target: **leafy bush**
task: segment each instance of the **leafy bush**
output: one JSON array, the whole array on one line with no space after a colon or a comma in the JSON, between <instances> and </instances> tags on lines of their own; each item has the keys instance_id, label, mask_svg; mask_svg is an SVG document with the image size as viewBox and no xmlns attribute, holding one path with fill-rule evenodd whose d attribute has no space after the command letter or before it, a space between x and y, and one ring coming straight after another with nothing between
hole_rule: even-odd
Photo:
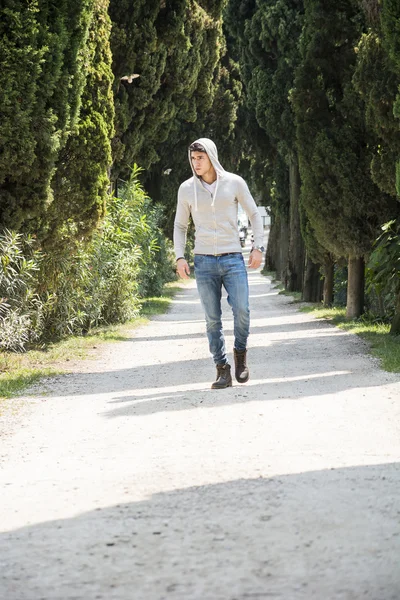
<instances>
[{"instance_id":1,"label":"leafy bush","mask_svg":"<svg viewBox=\"0 0 400 600\"><path fill-rule=\"evenodd\" d=\"M5 230L0 236L0 350L22 351L26 344L38 340L41 335L45 314L52 304L52 298L47 293L41 297L36 291L38 283L38 275L43 257L40 251L35 248L35 241L33 237Z\"/></svg>"},{"instance_id":2,"label":"leafy bush","mask_svg":"<svg viewBox=\"0 0 400 600\"><path fill-rule=\"evenodd\" d=\"M163 217L163 210L161 206L154 206L144 192L138 179L141 169L135 165L132 170L131 177L120 190L119 197L111 197L108 209L108 213L100 240L102 244L106 243L106 254L116 248L119 253L123 247L137 262L136 272L130 274L126 269L133 268L133 264L125 264L125 274L130 283L135 280L135 290L139 298L159 295L162 291L164 284L175 279L175 265L171 242L167 240L161 229Z\"/></svg>"},{"instance_id":3,"label":"leafy bush","mask_svg":"<svg viewBox=\"0 0 400 600\"><path fill-rule=\"evenodd\" d=\"M55 278L51 274L57 273L54 290L57 301L46 325L47 334L57 337L73 333L79 334L99 325L126 321L135 317L140 309L140 299L152 295L159 295L165 282L173 280L174 275L173 264L167 241L160 229L162 213L160 208L152 207L150 199L146 197L138 179L140 169L135 165L128 182L121 188L119 197L109 196L106 217L89 245L79 244L71 257L67 245L55 260L51 257L51 268L47 270L44 279L47 283Z\"/></svg>"},{"instance_id":4,"label":"leafy bush","mask_svg":"<svg viewBox=\"0 0 400 600\"><path fill-rule=\"evenodd\" d=\"M140 310L141 299L149 296L160 295L164 284L175 278L174 263L171 245L161 232L162 212L161 208L153 206L141 187L138 179L139 169L135 167L129 180L122 189L119 197L109 197L107 216L89 243L68 238L68 222L63 233L62 243L55 244L52 251L46 254L37 248L34 238L6 231L0 238L0 349L16 351L24 350L32 342L44 341L72 334L81 334L98 325L126 321L136 316Z\"/></svg>"},{"instance_id":5,"label":"leafy bush","mask_svg":"<svg viewBox=\"0 0 400 600\"><path fill-rule=\"evenodd\" d=\"M161 229L162 222L164 218L164 209L159 205L153 207L147 197L144 203L144 211L147 216L147 220L149 227L146 243L146 250L143 254L141 260L141 268L138 279L139 289L139 296L142 298L158 296L161 294L165 283L170 282L176 279L175 268L175 257L172 242L166 238Z\"/></svg>"},{"instance_id":6,"label":"leafy bush","mask_svg":"<svg viewBox=\"0 0 400 600\"><path fill-rule=\"evenodd\" d=\"M367 292L370 297L375 299L372 308L373 312L378 315L387 319L392 319L396 311L396 304L400 291L400 223L394 220L385 223L382 227L382 233L375 242L366 270L366 274Z\"/></svg>"}]
</instances>

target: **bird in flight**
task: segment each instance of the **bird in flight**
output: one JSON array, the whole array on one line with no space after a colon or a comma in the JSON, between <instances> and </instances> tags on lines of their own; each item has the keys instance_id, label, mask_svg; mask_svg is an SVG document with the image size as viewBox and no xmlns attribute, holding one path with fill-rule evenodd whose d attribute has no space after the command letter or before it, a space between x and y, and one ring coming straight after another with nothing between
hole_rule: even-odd
<instances>
[{"instance_id":1,"label":"bird in flight","mask_svg":"<svg viewBox=\"0 0 400 600\"><path fill-rule=\"evenodd\" d=\"M131 74L129 75L128 75L121 77L121 81L125 81L128 83L132 83L133 79L139 78L141 76L138 74Z\"/></svg>"}]
</instances>

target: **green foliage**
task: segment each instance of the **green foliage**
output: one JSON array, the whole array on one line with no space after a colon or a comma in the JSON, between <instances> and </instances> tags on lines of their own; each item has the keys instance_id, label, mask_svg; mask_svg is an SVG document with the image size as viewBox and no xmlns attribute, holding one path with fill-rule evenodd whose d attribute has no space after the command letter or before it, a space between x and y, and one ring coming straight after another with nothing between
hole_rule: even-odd
<instances>
[{"instance_id":1,"label":"green foliage","mask_svg":"<svg viewBox=\"0 0 400 600\"><path fill-rule=\"evenodd\" d=\"M172 249L161 230L163 218L163 210L161 206L152 204L151 200L144 192L138 178L140 170L135 164L130 179L121 190L119 198L114 198L110 204L108 220L111 220L113 230L118 233L117 248L120 248L122 240L124 245L140 250L139 264L140 268L137 278L137 290L139 297L156 296L160 294L165 283L174 279L175 266L172 254Z\"/></svg>"},{"instance_id":2,"label":"green foliage","mask_svg":"<svg viewBox=\"0 0 400 600\"><path fill-rule=\"evenodd\" d=\"M221 49L222 24L220 19L223 3L219 0L200 2L192 0L178 0L171 5L154 0L123 0L110 0L110 14L113 24L111 43L113 55L113 71L115 75L116 135L113 144L115 161L114 168L114 177L123 176L135 161L148 168L160 159L158 147L168 139L170 149L176 143L176 136L181 124L196 122L199 111L206 110L212 105L215 87L214 77ZM140 75L131 82L120 79L131 74Z\"/></svg>"},{"instance_id":3,"label":"green foliage","mask_svg":"<svg viewBox=\"0 0 400 600\"><path fill-rule=\"evenodd\" d=\"M68 249L61 248L58 254L54 251L47 257L46 268L43 273L43 285L52 281L50 291L55 294L57 301L46 325L46 331L52 336L59 337L73 333L81 333L101 324L123 322L136 316L140 308L140 298L161 290L164 283L173 277L173 269L166 242L161 233L159 226L160 213L158 209L152 207L138 181L139 168L135 167L129 180L121 190L120 196L109 198L106 218L89 245L78 243L71 259ZM53 278L49 277L51 273L56 274Z\"/></svg>"},{"instance_id":4,"label":"green foliage","mask_svg":"<svg viewBox=\"0 0 400 600\"><path fill-rule=\"evenodd\" d=\"M92 10L92 0L62 0L53 6L42 0L31 0L27 2L16 0L4 0L0 12L0 103L2 110L0 125L0 220L4 227L35 232L46 225L46 211L52 200L51 182L59 152L77 118L84 81L85 62L82 53L87 39L89 22Z\"/></svg>"},{"instance_id":5,"label":"green foliage","mask_svg":"<svg viewBox=\"0 0 400 600\"><path fill-rule=\"evenodd\" d=\"M112 161L111 154L111 139L114 133L114 107L112 89L113 75L111 69L111 54L109 42L111 24L108 14L108 0L93 0L93 7L89 24L87 40L82 55L85 66L85 84L82 94L79 115L59 156L52 184L54 198L48 212L49 229L45 242L47 249L64 242L63 237L72 238L89 237L104 214L109 182L108 176Z\"/></svg>"},{"instance_id":6,"label":"green foliage","mask_svg":"<svg viewBox=\"0 0 400 600\"><path fill-rule=\"evenodd\" d=\"M51 298L41 298L36 291L38 284L38 276L43 254L37 249L35 240L30 236L26 236L6 230L0 234L0 350L22 351L26 345L39 339L42 331L45 314L51 304Z\"/></svg>"},{"instance_id":7,"label":"green foliage","mask_svg":"<svg viewBox=\"0 0 400 600\"><path fill-rule=\"evenodd\" d=\"M346 307L347 297L348 271L348 267L336 264L334 270L334 305L337 307Z\"/></svg>"},{"instance_id":8,"label":"green foliage","mask_svg":"<svg viewBox=\"0 0 400 600\"><path fill-rule=\"evenodd\" d=\"M228 29L235 38L242 76L245 84L245 108L251 114L251 118L246 117L247 122L252 121L263 135L253 134L255 127L245 129L249 141L247 145L252 156L251 169L261 197L261 203L268 207L273 218L272 233L268 239L267 262L274 267L290 290L301 290L303 284L304 266L304 225L302 234L300 223L300 190L295 119L291 97L296 69L301 59L299 48L299 39L302 32L304 17L303 0L267 0L263 2L250 2L233 0L227 5Z\"/></svg>"},{"instance_id":9,"label":"green foliage","mask_svg":"<svg viewBox=\"0 0 400 600\"><path fill-rule=\"evenodd\" d=\"M130 179L124 187L120 197L109 198L107 215L89 245L83 240L72 245L59 246L46 253L38 249L36 241L31 237L6 231L0 238L0 348L20 352L35 343L43 342L73 334L82 334L101 324L123 322L133 318L139 313L141 301L144 297L160 294L165 283L175 278L171 244L167 242L160 229L162 211L152 206L138 182L139 169L135 168Z\"/></svg>"},{"instance_id":10,"label":"green foliage","mask_svg":"<svg viewBox=\"0 0 400 600\"><path fill-rule=\"evenodd\" d=\"M370 292L374 292L381 301L381 313L390 317L394 316L396 299L400 292L400 221L391 220L382 226L382 232L375 242L369 261L367 265L366 276L367 285Z\"/></svg>"},{"instance_id":11,"label":"green foliage","mask_svg":"<svg viewBox=\"0 0 400 600\"><path fill-rule=\"evenodd\" d=\"M244 0L231 0L228 5L226 16L226 26L234 40L232 44L240 62L240 68L245 90L245 106L246 114L241 123L247 143L241 143L251 157L249 164L252 177L261 193L262 203L269 208L273 216L283 222L289 222L291 192L290 165L297 165L296 134L293 109L290 99L295 69L300 59L298 40L302 30L303 18L303 0L269 0L265 2L248 2ZM281 245L280 237L271 236L268 247Z\"/></svg>"},{"instance_id":12,"label":"green foliage","mask_svg":"<svg viewBox=\"0 0 400 600\"><path fill-rule=\"evenodd\" d=\"M178 185L191 174L187 158L187 145L201 135L215 140L224 166L245 176L286 232L296 216L298 191L297 161L299 157L302 192L299 210L308 259L324 264L339 256L368 254L382 222L396 220L377 242L367 273L391 312L398 289L396 243L400 188L399 91L400 55L400 8L394 0L342 0L328 3L321 0L178 0L171 3L155 0L60 0L56 4L40 0L3 0L0 10L0 223L9 230L35 234L37 240L5 231L0 241L3 259L0 345L17 350L48 337L86 331L98 323L123 321L137 313L142 298L159 295L164 283L175 276L170 246L160 228L171 235ZM148 169L142 177L151 200L140 187L135 162ZM110 194L110 178L117 183L116 197Z\"/></svg>"},{"instance_id":13,"label":"green foliage","mask_svg":"<svg viewBox=\"0 0 400 600\"><path fill-rule=\"evenodd\" d=\"M393 105L396 95L398 80L393 63L385 49L382 39L382 35L378 22L375 27L362 35L356 49L357 53L357 61L353 78L353 84L363 99L365 108L365 123L371 135L371 141L369 147L371 155L371 177L381 190L393 196L396 196L396 161L400 153L400 142L398 134L399 124L393 113Z\"/></svg>"},{"instance_id":14,"label":"green foliage","mask_svg":"<svg viewBox=\"0 0 400 600\"><path fill-rule=\"evenodd\" d=\"M225 41L222 36L218 40L221 57L219 64L215 68L213 78L213 85L210 95L212 104L202 102L197 105L197 117L194 123L176 119L167 141L160 145L157 149L160 160L147 171L144 184L150 196L165 207L165 218L164 229L171 238L176 206L177 191L181 183L192 175L188 160L187 149L190 143L200 137L210 137L216 143L223 166L227 170L235 170L240 163L243 153L243 148L237 137L237 119L242 96L242 88L237 64L230 58L226 50Z\"/></svg>"},{"instance_id":15,"label":"green foliage","mask_svg":"<svg viewBox=\"0 0 400 600\"><path fill-rule=\"evenodd\" d=\"M302 29L304 16L302 0L284 0L272 1L260 3L252 19L245 24L245 33L254 65L248 87L249 104L253 106L260 126L265 129L274 141L280 154L286 158L290 152L295 151L295 128L293 110L290 100L290 92L293 85L294 71L300 60L298 42Z\"/></svg>"},{"instance_id":16,"label":"green foliage","mask_svg":"<svg viewBox=\"0 0 400 600\"><path fill-rule=\"evenodd\" d=\"M274 133L281 122L287 105L287 98L277 93L276 89L271 93L271 83L277 70L278 56L276 52L275 41L271 40L269 17L279 12L282 2L278 3L275 13L273 1L262 5L244 0L230 0L225 13L225 27L229 34L228 43L231 53L238 59L243 87L243 107L239 114L238 126L236 134L237 144L242 150L241 170L255 183L265 205L273 205L272 212L288 213L288 176L282 172L283 164L280 158ZM280 115L272 115L274 108L280 105ZM268 129L273 121L273 130Z\"/></svg>"},{"instance_id":17,"label":"green foliage","mask_svg":"<svg viewBox=\"0 0 400 600\"><path fill-rule=\"evenodd\" d=\"M48 249L64 243L65 239L59 237L61 229L68 240L75 237L89 236L103 215L109 182L108 173L111 166L111 143L114 115L112 88L111 56L109 42L111 24L108 15L108 0L60 0L56 6L42 0L33 0L27 3L14 0L7 0L1 13L0 26L0 101L2 108L0 127L0 219L3 225L19 231L33 231Z\"/></svg>"},{"instance_id":18,"label":"green foliage","mask_svg":"<svg viewBox=\"0 0 400 600\"><path fill-rule=\"evenodd\" d=\"M373 251L369 259L368 267L374 275L374 280L377 285L384 285L394 280L396 287L400 285L400 223L392 220L382 226L382 233L375 242Z\"/></svg>"},{"instance_id":19,"label":"green foliage","mask_svg":"<svg viewBox=\"0 0 400 600\"><path fill-rule=\"evenodd\" d=\"M381 22L383 37L383 43L388 55L392 62L394 67L394 71L398 81L400 70L400 45L399 41L400 23L400 7L397 1L391 0L384 0L382 3ZM400 86L398 85L396 97L393 106L393 114L397 121L397 128L400 115ZM397 154L396 169L396 194L400 196L400 163L399 154ZM397 150L398 145L395 146Z\"/></svg>"},{"instance_id":20,"label":"green foliage","mask_svg":"<svg viewBox=\"0 0 400 600\"><path fill-rule=\"evenodd\" d=\"M328 251L337 256L360 256L368 252L377 233L379 225L390 213L391 207L390 198L379 190L370 180L370 138L365 128L363 104L352 86L356 57L354 46L361 36L363 24L359 7L353 2L327 3L316 0L306 0L305 5L305 25L301 40L302 60L297 70L295 88L292 96L296 115L300 170L302 181L302 202L318 243Z\"/></svg>"},{"instance_id":21,"label":"green foliage","mask_svg":"<svg viewBox=\"0 0 400 600\"><path fill-rule=\"evenodd\" d=\"M50 175L48 171L40 182L35 181L38 156L37 148L38 142L35 127L40 126L42 146L47 140L49 152L56 143L54 135L54 118L51 113L38 114L37 107L41 73L48 49L41 35L38 19L39 5L38 1L26 2L11 1L3 3L0 15L0 103L2 109L2 117L0 122L0 220L4 226L20 227L30 213L32 219L45 204ZM28 182L33 184L29 198L26 190Z\"/></svg>"}]
</instances>

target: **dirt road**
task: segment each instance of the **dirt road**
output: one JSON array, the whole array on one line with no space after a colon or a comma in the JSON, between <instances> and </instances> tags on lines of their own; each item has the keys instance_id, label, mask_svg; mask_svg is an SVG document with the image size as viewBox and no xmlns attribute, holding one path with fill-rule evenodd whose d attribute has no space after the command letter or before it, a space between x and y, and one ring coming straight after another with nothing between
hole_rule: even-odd
<instances>
[{"instance_id":1,"label":"dirt road","mask_svg":"<svg viewBox=\"0 0 400 600\"><path fill-rule=\"evenodd\" d=\"M400 378L381 371L360 340L300 312L274 289L268 280L256 272L250 274L252 322L249 356L252 380L246 385L219 391L209 389L215 374L204 334L203 317L193 282L181 289L169 313L132 332L132 338L107 346L97 360L75 364L73 373L46 381L42 395L31 395L14 432L1 441L0 554L0 600L245 600L249 599L318 600L399 600L400 588ZM232 321L225 301L227 344L232 349Z\"/></svg>"}]
</instances>

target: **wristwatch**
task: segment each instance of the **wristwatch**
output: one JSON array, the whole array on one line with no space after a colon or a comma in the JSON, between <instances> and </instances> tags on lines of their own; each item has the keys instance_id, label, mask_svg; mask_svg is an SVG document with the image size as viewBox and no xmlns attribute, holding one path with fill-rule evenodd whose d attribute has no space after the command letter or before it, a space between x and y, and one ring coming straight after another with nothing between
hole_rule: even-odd
<instances>
[{"instance_id":1,"label":"wristwatch","mask_svg":"<svg viewBox=\"0 0 400 600\"><path fill-rule=\"evenodd\" d=\"M263 253L265 251L265 247L263 246L255 246L254 249L258 250Z\"/></svg>"}]
</instances>

